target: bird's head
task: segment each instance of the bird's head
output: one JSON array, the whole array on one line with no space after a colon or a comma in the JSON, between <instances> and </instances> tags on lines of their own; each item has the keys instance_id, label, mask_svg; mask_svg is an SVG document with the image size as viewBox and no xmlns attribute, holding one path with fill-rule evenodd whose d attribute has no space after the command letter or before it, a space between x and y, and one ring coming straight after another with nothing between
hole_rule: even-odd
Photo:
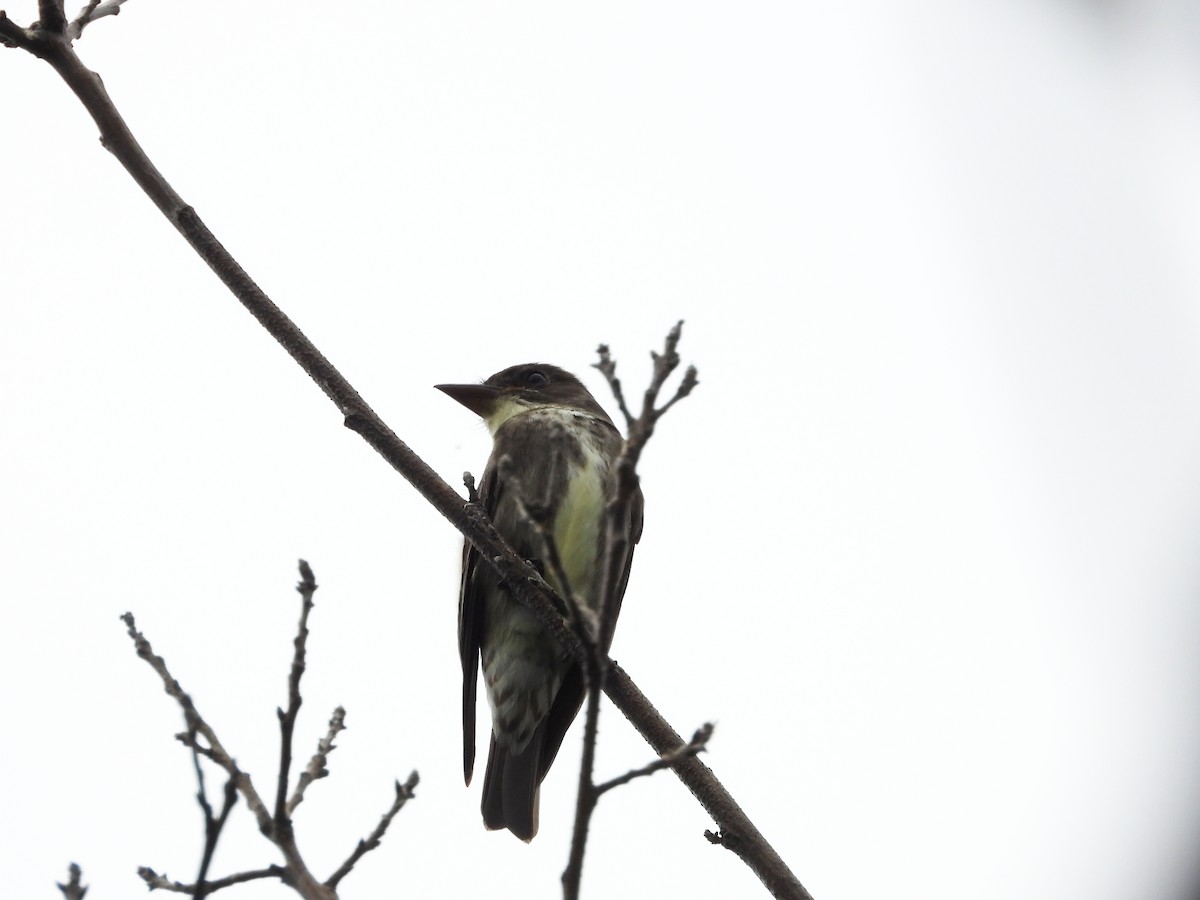
<instances>
[{"instance_id":1,"label":"bird's head","mask_svg":"<svg viewBox=\"0 0 1200 900\"><path fill-rule=\"evenodd\" d=\"M608 421L607 415L580 381L572 374L556 366L539 363L528 363L507 368L493 375L480 384L440 384L436 387L484 419L493 435L507 421L514 416L533 409L546 408L558 408L576 411Z\"/></svg>"}]
</instances>

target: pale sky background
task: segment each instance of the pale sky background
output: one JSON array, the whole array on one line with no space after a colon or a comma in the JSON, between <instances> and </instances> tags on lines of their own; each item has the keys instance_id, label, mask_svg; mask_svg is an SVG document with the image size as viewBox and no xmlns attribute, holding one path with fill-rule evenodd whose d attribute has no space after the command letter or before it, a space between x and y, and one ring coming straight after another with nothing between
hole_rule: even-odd
<instances>
[{"instance_id":1,"label":"pale sky background","mask_svg":"<svg viewBox=\"0 0 1200 900\"><path fill-rule=\"evenodd\" d=\"M538 359L576 371L612 407L592 364L597 343L609 342L632 389L673 321L686 319L682 356L700 368L701 388L666 419L643 460L647 517L613 653L680 732L717 722L708 762L818 900L1113 900L1193 897L1200 823L1200 10L1190 2L640 3L352 3L133 0L78 44L154 161L246 267L410 445L450 481L481 470L490 444L482 424L431 386ZM342 887L342 897L556 898L568 846L578 741L571 735L543 791L541 833L531 846L481 828L477 791L461 785L455 613L460 537L342 423L335 409L212 276L98 143L95 126L48 65L12 50L1 54L0 561L7 613L1 635L4 895L52 898L72 859L83 865L90 900L142 896L138 864L191 881L203 842L189 755L172 738L183 718L134 651L117 616L129 609L263 794L273 793L277 724L297 612L295 559L310 559L320 582L296 753L306 760L336 703L347 706L349 729L295 820L300 843L322 877L337 866L390 803L392 779L420 770L419 795ZM712 822L676 779L665 772L603 799L586 863L585 897L765 897L739 861L702 839ZM213 876L278 861L240 804L214 863ZM651 758L629 724L606 706L597 774L610 777ZM289 895L273 883L235 889L244 899ZM37 4L13 0L8 15L27 24Z\"/></svg>"}]
</instances>

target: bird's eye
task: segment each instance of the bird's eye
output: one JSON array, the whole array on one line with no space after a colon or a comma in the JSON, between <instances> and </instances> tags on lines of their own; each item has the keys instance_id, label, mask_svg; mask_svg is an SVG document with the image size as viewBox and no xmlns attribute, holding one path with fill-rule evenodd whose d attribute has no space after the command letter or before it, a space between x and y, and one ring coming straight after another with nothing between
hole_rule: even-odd
<instances>
[{"instance_id":1,"label":"bird's eye","mask_svg":"<svg viewBox=\"0 0 1200 900\"><path fill-rule=\"evenodd\" d=\"M542 387L549 383L548 377L540 371L532 371L526 375L525 381L532 387Z\"/></svg>"}]
</instances>

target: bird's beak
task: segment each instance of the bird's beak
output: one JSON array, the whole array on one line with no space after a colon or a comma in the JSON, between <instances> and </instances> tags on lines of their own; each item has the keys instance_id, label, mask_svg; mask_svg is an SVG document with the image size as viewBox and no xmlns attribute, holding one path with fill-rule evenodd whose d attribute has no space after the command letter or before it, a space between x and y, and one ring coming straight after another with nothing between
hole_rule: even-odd
<instances>
[{"instance_id":1,"label":"bird's beak","mask_svg":"<svg viewBox=\"0 0 1200 900\"><path fill-rule=\"evenodd\" d=\"M483 418L487 417L493 409L496 401L500 394L500 388L481 384L439 384L434 387L443 392Z\"/></svg>"}]
</instances>

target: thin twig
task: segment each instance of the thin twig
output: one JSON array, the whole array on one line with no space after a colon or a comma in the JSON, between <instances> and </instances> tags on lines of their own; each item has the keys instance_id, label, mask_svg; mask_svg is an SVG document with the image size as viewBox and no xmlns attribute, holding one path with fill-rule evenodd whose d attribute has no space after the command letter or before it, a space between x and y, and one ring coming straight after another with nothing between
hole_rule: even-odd
<instances>
[{"instance_id":1,"label":"thin twig","mask_svg":"<svg viewBox=\"0 0 1200 900\"><path fill-rule=\"evenodd\" d=\"M55 883L62 893L65 900L84 900L88 887L81 884L81 869L79 865L73 862L68 867L69 880L67 884L59 883Z\"/></svg>"},{"instance_id":2,"label":"thin twig","mask_svg":"<svg viewBox=\"0 0 1200 900\"><path fill-rule=\"evenodd\" d=\"M223 768L235 782L257 821L260 831L269 838L273 838L274 830L271 818L249 775L240 769L221 743L214 731L199 713L190 697L173 677L162 657L155 655L149 641L137 630L133 613L125 613L121 617L134 644L138 655L152 667L162 680L166 691L182 707L192 737L190 745ZM207 742L207 746L201 745L194 739L197 734ZM181 740L188 735L177 735Z\"/></svg>"},{"instance_id":3,"label":"thin twig","mask_svg":"<svg viewBox=\"0 0 1200 900\"><path fill-rule=\"evenodd\" d=\"M632 429L634 419L626 403L620 380L616 374L616 362L612 359L609 346L602 343L596 350L601 360L594 365L604 376L607 381L625 421L627 432Z\"/></svg>"},{"instance_id":4,"label":"thin twig","mask_svg":"<svg viewBox=\"0 0 1200 900\"><path fill-rule=\"evenodd\" d=\"M639 482L636 469L643 449L654 432L657 422L674 403L691 392L698 383L695 367L689 367L672 399L661 408L656 408L658 397L667 380L679 363L677 347L682 335L683 320L679 320L667 334L662 354L651 352L654 366L650 384L644 395L641 414L630 422L627 439L616 465L617 493L607 507L606 543L599 595L602 601L599 613L600 627L599 644L607 649L611 644L615 622L614 607L620 600L615 593L625 570L631 548L627 528ZM615 365L605 345L601 345L601 370L615 374ZM616 375L607 375L612 385ZM614 388L614 393L620 390L619 381Z\"/></svg>"},{"instance_id":5,"label":"thin twig","mask_svg":"<svg viewBox=\"0 0 1200 900\"><path fill-rule=\"evenodd\" d=\"M200 896L228 883L237 883L226 879L210 882L206 881L206 872L217 837L233 804L233 785L243 795L258 821L260 831L280 849L286 862L279 877L307 900L336 900L336 890L317 881L308 868L296 844L291 819L286 807L286 793L276 802L279 809L275 816L270 815L247 774L239 769L218 739L214 731L199 714L190 698L170 673L163 658L155 655L148 641L137 629L132 614L126 613L123 617L139 655L149 663L159 675L167 691L182 706L188 730L175 736L192 749L200 788L199 799L206 821L206 848L198 886L181 886L183 890ZM316 584L310 568L302 559L300 567L302 579L298 589L302 597L302 612L289 679L289 711L279 713L286 750L281 752L280 784L286 784L292 729L300 703L299 685L304 669L308 617ZM201 755L225 769L230 777L222 813L215 817L205 795L203 773L198 760Z\"/></svg>"},{"instance_id":6,"label":"thin twig","mask_svg":"<svg viewBox=\"0 0 1200 900\"><path fill-rule=\"evenodd\" d=\"M706 723L694 733L692 740L674 750L665 754L658 759L638 769L633 770L595 786L595 793L597 797L617 787L627 784L637 778L648 776L673 766L681 760L693 756L706 749L707 743L713 734L714 726L710 723Z\"/></svg>"},{"instance_id":7,"label":"thin twig","mask_svg":"<svg viewBox=\"0 0 1200 900\"><path fill-rule=\"evenodd\" d=\"M188 884L170 880L168 876L159 874L149 867L139 867L137 873L151 890L160 890L188 894L197 894L198 888L202 888L207 895L233 885L272 877L284 880L288 870L275 864L263 869L241 872L198 885Z\"/></svg>"},{"instance_id":8,"label":"thin twig","mask_svg":"<svg viewBox=\"0 0 1200 900\"><path fill-rule=\"evenodd\" d=\"M575 816L567 865L561 876L564 900L578 900L582 878L582 869L592 815L599 797L593 782L595 750L597 740L600 690L597 677L593 677L586 693L583 746L578 781Z\"/></svg>"},{"instance_id":9,"label":"thin twig","mask_svg":"<svg viewBox=\"0 0 1200 900\"><path fill-rule=\"evenodd\" d=\"M178 733L174 735L175 739L191 750L195 753L200 755L221 766L221 755L215 752L209 747L199 742L196 733L194 729L189 728L189 731Z\"/></svg>"},{"instance_id":10,"label":"thin twig","mask_svg":"<svg viewBox=\"0 0 1200 900\"><path fill-rule=\"evenodd\" d=\"M463 482L468 494L468 501L473 504L479 504L480 500L476 485L475 479L470 471L464 471L463 476Z\"/></svg>"},{"instance_id":11,"label":"thin twig","mask_svg":"<svg viewBox=\"0 0 1200 900\"><path fill-rule=\"evenodd\" d=\"M683 320L679 320L669 332L664 342L664 348L661 354L652 351L653 368L651 382L644 395L642 411L637 420L636 427L632 428L628 442L633 448L632 458L635 465L645 444L653 434L656 423L674 403L691 393L698 384L697 371L693 365L688 367L673 397L661 407L656 407L657 400L666 381L681 362L677 349L682 333Z\"/></svg>"},{"instance_id":12,"label":"thin twig","mask_svg":"<svg viewBox=\"0 0 1200 900\"><path fill-rule=\"evenodd\" d=\"M305 791L310 783L329 774L326 768L328 756L336 747L334 740L337 734L344 729L345 709L338 705L332 714L325 737L318 742L318 748L304 770L299 776L296 788L286 804L285 814L290 817L296 808L303 801Z\"/></svg>"},{"instance_id":13,"label":"thin twig","mask_svg":"<svg viewBox=\"0 0 1200 900\"><path fill-rule=\"evenodd\" d=\"M293 737L296 719L302 703L300 684L306 665L306 646L308 635L308 618L313 606L313 596L318 586L307 561L300 559L299 564L301 579L296 589L303 599L297 634L293 641L294 652L288 680L288 710L277 709L280 726L280 762L276 790L274 817L277 827L287 827L283 824L287 819L287 793L289 787Z\"/></svg>"},{"instance_id":14,"label":"thin twig","mask_svg":"<svg viewBox=\"0 0 1200 900\"><path fill-rule=\"evenodd\" d=\"M116 16L121 12L120 7L128 0L106 0L102 3L98 0L89 0L88 5L82 8L77 16L66 28L66 34L69 40L76 40L81 36L85 27L98 19L108 16Z\"/></svg>"},{"instance_id":15,"label":"thin twig","mask_svg":"<svg viewBox=\"0 0 1200 900\"><path fill-rule=\"evenodd\" d=\"M374 830L365 840L360 840L355 849L346 860L323 884L331 890L335 889L340 881L350 872L361 857L378 847L392 820L409 799L415 796L415 789L419 782L418 773L414 770L405 783L395 782L395 799Z\"/></svg>"},{"instance_id":16,"label":"thin twig","mask_svg":"<svg viewBox=\"0 0 1200 900\"><path fill-rule=\"evenodd\" d=\"M218 840L230 813L236 802L237 793L235 780L231 777L226 781L223 792L223 802L220 814L215 816L208 800L203 770L193 731L189 736L193 751L193 762L198 785L197 800L203 812L205 828L205 841L200 868L195 883L195 898L202 900L207 892L206 885L208 873Z\"/></svg>"},{"instance_id":17,"label":"thin twig","mask_svg":"<svg viewBox=\"0 0 1200 900\"><path fill-rule=\"evenodd\" d=\"M90 0L85 7L81 8L75 19L68 25L66 31L68 38L73 41L80 37L84 28L88 24L92 21L101 0Z\"/></svg>"},{"instance_id":18,"label":"thin twig","mask_svg":"<svg viewBox=\"0 0 1200 900\"><path fill-rule=\"evenodd\" d=\"M650 386L645 393L642 412L637 419L631 418L625 403L621 386L616 376L616 365L606 344L599 347L600 361L596 366L605 375L627 421L629 436L616 463L617 491L606 507L605 541L598 592L597 638L583 664L586 675L587 699L585 710L584 743L577 789L576 813L568 862L562 876L564 900L575 900L579 896L583 863L592 814L603 792L593 782L595 748L598 732L599 694L606 684L608 659L599 649L611 646L621 585L632 551L629 527L638 490L636 467L641 452L653 431L656 422L671 404L656 410L657 396L679 361L677 347L683 326L680 320L668 334L662 354L652 353L655 364ZM684 395L695 386L695 370L689 368Z\"/></svg>"},{"instance_id":19,"label":"thin twig","mask_svg":"<svg viewBox=\"0 0 1200 900\"><path fill-rule=\"evenodd\" d=\"M724 846L746 862L759 878L773 897L812 900L810 894L713 773L697 756L691 756L678 761L672 769L718 825L722 835L731 838ZM684 742L617 662L610 662L605 685L606 693L655 751L661 754L669 752Z\"/></svg>"}]
</instances>

